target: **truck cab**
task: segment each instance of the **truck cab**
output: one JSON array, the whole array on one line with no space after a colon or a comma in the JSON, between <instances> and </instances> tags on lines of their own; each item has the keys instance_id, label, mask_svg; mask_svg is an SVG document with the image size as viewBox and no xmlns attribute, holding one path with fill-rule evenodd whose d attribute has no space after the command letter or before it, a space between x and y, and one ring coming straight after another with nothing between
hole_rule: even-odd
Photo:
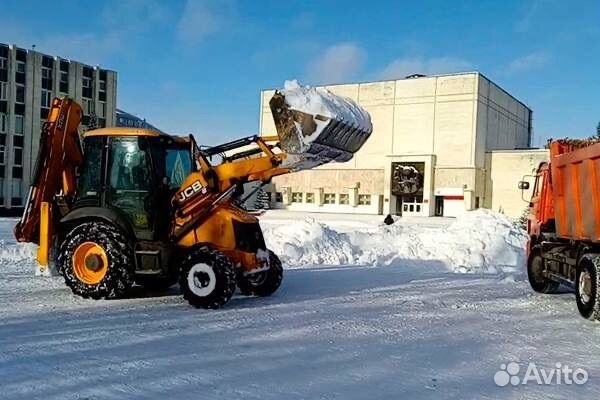
<instances>
[{"instance_id":1,"label":"truck cab","mask_svg":"<svg viewBox=\"0 0 600 400\"><path fill-rule=\"evenodd\" d=\"M110 128L90 131L85 134L83 140L84 154L83 161L79 168L76 193L71 213L80 215L90 208L116 223L141 240L156 240L165 233L164 224L168 224L170 216L170 198L179 188L187 176L196 169L193 160L190 140L169 136L153 130L124 128ZM71 217L67 215L63 221L68 221ZM98 207L105 211L94 210Z\"/></svg>"}]
</instances>

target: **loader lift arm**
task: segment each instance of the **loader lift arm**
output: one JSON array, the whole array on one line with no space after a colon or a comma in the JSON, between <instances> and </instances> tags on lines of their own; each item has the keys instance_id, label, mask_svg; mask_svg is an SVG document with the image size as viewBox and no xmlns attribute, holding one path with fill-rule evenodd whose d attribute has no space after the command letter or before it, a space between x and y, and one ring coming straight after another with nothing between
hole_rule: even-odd
<instances>
[{"instance_id":1,"label":"loader lift arm","mask_svg":"<svg viewBox=\"0 0 600 400\"><path fill-rule=\"evenodd\" d=\"M272 177L292 172L293 168L283 165L288 155L278 147L278 136L262 137L254 135L239 139L205 149L194 151L198 170L189 175L175 195L172 201L177 218L172 235L179 238L201 220L208 215L221 203L231 198L242 194L242 185L248 182L257 181L268 182ZM216 155L222 155L222 163L213 166L208 159ZM191 192L190 188L199 182L202 188L190 196L185 194Z\"/></svg>"},{"instance_id":2,"label":"loader lift arm","mask_svg":"<svg viewBox=\"0 0 600 400\"><path fill-rule=\"evenodd\" d=\"M57 212L53 207L59 198L61 203L67 201L74 193L76 186L76 167L82 162L83 152L78 130L82 115L82 109L76 102L67 97L53 99L47 122L43 125L41 134L37 160L33 171L31 183L23 214L19 222L15 225L14 234L19 242L33 242L40 245L38 252L38 260L41 265L47 265L53 219Z\"/></svg>"},{"instance_id":3,"label":"loader lift arm","mask_svg":"<svg viewBox=\"0 0 600 400\"><path fill-rule=\"evenodd\" d=\"M269 182L273 177L297 171L311 169L332 161L344 162L350 160L370 136L372 129L370 117L356 106L350 99L335 97L336 108L342 106L355 113L337 116L331 113L327 116L316 114L311 110L298 108L289 104L283 92L276 92L269 103L277 132L277 136L249 136L206 149L194 151L198 170L187 177L173 199L173 203L177 218L172 234L177 237L183 234L224 200L241 194L241 185L248 182L256 181ZM320 99L325 102L330 101L331 94L314 91L307 94L300 90L286 94L306 99L305 104L310 104L309 96L325 96ZM222 155L222 164L212 166L209 159L218 154Z\"/></svg>"}]
</instances>

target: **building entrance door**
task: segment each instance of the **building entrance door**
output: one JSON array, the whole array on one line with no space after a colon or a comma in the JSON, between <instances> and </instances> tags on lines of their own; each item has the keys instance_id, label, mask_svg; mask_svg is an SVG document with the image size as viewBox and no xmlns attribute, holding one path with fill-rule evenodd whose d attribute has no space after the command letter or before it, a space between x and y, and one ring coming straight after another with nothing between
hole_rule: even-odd
<instances>
[{"instance_id":1,"label":"building entrance door","mask_svg":"<svg viewBox=\"0 0 600 400\"><path fill-rule=\"evenodd\" d=\"M423 208L423 196L402 196L402 216L415 215L420 215Z\"/></svg>"},{"instance_id":2,"label":"building entrance door","mask_svg":"<svg viewBox=\"0 0 600 400\"><path fill-rule=\"evenodd\" d=\"M442 196L436 196L435 199L435 216L443 216L444 214L444 197Z\"/></svg>"},{"instance_id":3,"label":"building entrance door","mask_svg":"<svg viewBox=\"0 0 600 400\"><path fill-rule=\"evenodd\" d=\"M394 196L396 197L395 208L395 215L402 216L402 196Z\"/></svg>"}]
</instances>

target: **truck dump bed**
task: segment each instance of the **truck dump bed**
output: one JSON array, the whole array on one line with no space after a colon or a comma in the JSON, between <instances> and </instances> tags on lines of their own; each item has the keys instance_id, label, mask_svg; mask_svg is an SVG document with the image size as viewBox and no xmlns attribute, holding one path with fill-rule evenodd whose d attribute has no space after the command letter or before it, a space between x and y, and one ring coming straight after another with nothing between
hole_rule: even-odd
<instances>
[{"instance_id":1,"label":"truck dump bed","mask_svg":"<svg viewBox=\"0 0 600 400\"><path fill-rule=\"evenodd\" d=\"M555 219L557 235L564 238L600 242L600 143L593 144L586 147L573 149L567 148L564 143L554 142L551 146L551 172Z\"/></svg>"}]
</instances>

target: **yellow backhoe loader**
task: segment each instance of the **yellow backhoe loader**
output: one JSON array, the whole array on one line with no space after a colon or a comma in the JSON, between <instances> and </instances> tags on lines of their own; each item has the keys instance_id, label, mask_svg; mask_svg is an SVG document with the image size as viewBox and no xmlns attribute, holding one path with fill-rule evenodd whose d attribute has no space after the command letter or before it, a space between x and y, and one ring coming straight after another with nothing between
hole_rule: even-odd
<instances>
[{"instance_id":1,"label":"yellow backhoe loader","mask_svg":"<svg viewBox=\"0 0 600 400\"><path fill-rule=\"evenodd\" d=\"M193 307L218 308L229 302L237 286L245 295L268 296L277 290L282 280L282 266L277 256L266 247L258 219L236 204L242 195L242 184L252 181L269 182L272 177L334 161L348 161L370 136L372 129L368 114L350 100L329 94L339 107L362 113L358 121L336 115L322 115L290 106L284 91L275 93L270 103L278 136L269 137L251 136L206 149L200 149L192 136L178 137L147 129L108 128L86 131L81 140L78 129L82 115L82 108L70 98L55 98L42 132L40 148L24 213L15 228L15 237L22 242L38 243L37 261L43 268L53 259L58 271L75 294L92 299L124 297L134 283L153 289L165 288L179 282L184 297ZM210 163L217 155L220 161L216 166ZM305 93L294 93L296 102Z\"/></svg>"}]
</instances>

